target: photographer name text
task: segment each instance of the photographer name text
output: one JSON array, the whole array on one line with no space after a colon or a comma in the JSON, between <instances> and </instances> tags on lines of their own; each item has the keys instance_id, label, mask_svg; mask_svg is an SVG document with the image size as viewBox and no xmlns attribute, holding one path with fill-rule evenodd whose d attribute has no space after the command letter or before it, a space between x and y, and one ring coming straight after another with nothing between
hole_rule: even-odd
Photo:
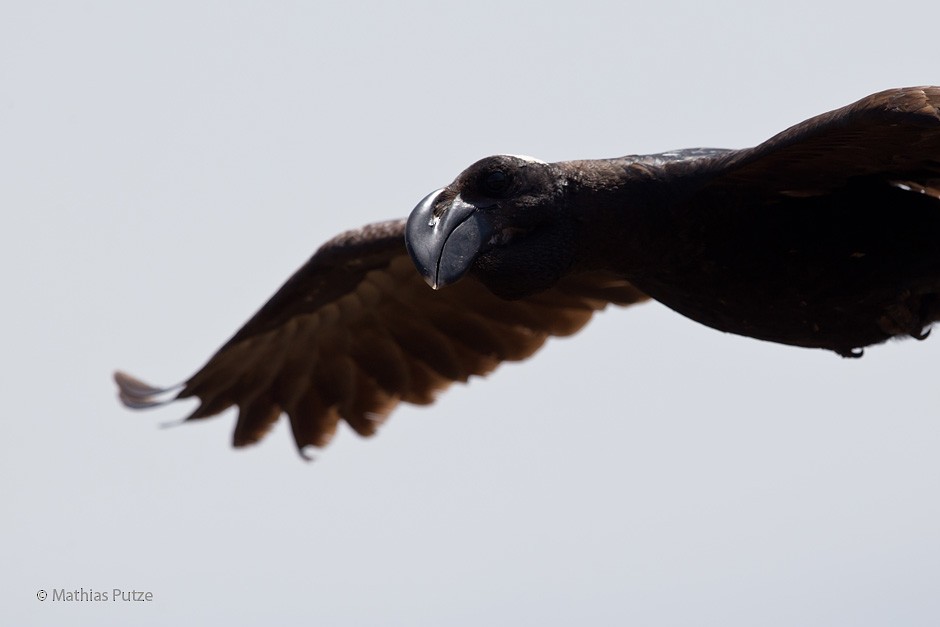
<instances>
[{"instance_id":1,"label":"photographer name text","mask_svg":"<svg viewBox=\"0 0 940 627\"><path fill-rule=\"evenodd\" d=\"M100 590L80 588L73 590L61 588L52 590L51 597L52 602L152 602L154 598L152 591L132 590L127 590L116 588L109 590ZM41 601L45 594L40 597Z\"/></svg>"}]
</instances>

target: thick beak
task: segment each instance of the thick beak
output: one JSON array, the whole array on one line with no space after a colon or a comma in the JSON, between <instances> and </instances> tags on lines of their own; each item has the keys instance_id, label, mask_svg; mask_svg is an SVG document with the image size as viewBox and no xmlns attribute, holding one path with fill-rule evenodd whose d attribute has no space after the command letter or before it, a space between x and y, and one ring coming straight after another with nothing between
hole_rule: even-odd
<instances>
[{"instance_id":1,"label":"thick beak","mask_svg":"<svg viewBox=\"0 0 940 627\"><path fill-rule=\"evenodd\" d=\"M450 203L435 214L437 200L443 191L443 187L426 196L412 211L407 222L405 235L406 247L418 270L432 288L439 289L457 281L466 273L493 233L493 228L478 207L464 201L458 194Z\"/></svg>"}]
</instances>

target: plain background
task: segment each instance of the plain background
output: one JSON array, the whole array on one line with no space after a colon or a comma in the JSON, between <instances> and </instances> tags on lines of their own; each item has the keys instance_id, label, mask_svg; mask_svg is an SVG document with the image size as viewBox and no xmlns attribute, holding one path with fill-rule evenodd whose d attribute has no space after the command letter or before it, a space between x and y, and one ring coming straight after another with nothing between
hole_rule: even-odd
<instances>
[{"instance_id":1,"label":"plain background","mask_svg":"<svg viewBox=\"0 0 940 627\"><path fill-rule=\"evenodd\" d=\"M553 341L532 360L449 390L430 408L401 407L374 439L362 440L345 428L312 465L299 460L283 421L259 447L231 451L232 414L166 430L190 405L134 414L117 405L110 373L120 367L160 385L188 377L326 239L347 228L407 214L417 201L480 157L506 151L557 160L655 152L690 146L752 146L792 124L884 88L940 82L936 3L538 2L82 2L9 2L0 7L0 283L3 289L2 399L3 409L0 622L10 625L308 624L313 625L940 625L940 338L874 347L860 360L722 335L655 304L605 312L574 339ZM37 590L151 590L152 603L40 603Z\"/></svg>"}]
</instances>

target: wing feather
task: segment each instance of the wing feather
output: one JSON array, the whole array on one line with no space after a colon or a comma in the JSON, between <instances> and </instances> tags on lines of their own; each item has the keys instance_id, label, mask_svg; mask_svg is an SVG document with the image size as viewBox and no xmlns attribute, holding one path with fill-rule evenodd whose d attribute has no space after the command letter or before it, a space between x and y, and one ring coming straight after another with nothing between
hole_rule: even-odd
<instances>
[{"instance_id":1,"label":"wing feather","mask_svg":"<svg viewBox=\"0 0 940 627\"><path fill-rule=\"evenodd\" d=\"M735 188L752 184L773 192L796 197L820 195L841 187L851 180L874 176L883 178L908 179L924 187L940 187L940 87L913 87L888 90L871 95L845 107L813 117L778 134L754 148L728 152L711 159L700 160L695 167L713 167L721 173L710 182L709 187Z\"/></svg>"},{"instance_id":2,"label":"wing feather","mask_svg":"<svg viewBox=\"0 0 940 627\"><path fill-rule=\"evenodd\" d=\"M539 349L550 336L570 335L584 326L593 313L611 303L626 305L646 300L646 296L624 281L600 274L567 276L555 288L527 299L504 301L470 278L437 292L427 286L413 267L404 247L404 221L393 221L345 233L324 245L209 361L186 382L176 398L199 397L200 404L188 419L207 418L235 405L239 410L232 443L238 448L261 440L282 412L287 414L297 448L322 447L329 443L341 419L362 436L372 435L399 402L427 404L449 384L492 372L501 362L523 360ZM152 397L160 390L121 373L116 376L125 405L153 405Z\"/></svg>"}]
</instances>

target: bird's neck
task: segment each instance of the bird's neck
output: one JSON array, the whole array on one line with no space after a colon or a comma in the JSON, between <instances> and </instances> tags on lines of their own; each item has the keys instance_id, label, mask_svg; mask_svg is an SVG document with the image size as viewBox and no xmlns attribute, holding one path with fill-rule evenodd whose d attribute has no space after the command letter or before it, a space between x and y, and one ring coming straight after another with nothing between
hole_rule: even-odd
<instances>
[{"instance_id":1,"label":"bird's neck","mask_svg":"<svg viewBox=\"0 0 940 627\"><path fill-rule=\"evenodd\" d=\"M659 269L665 260L662 256L669 250L664 239L672 236L669 224L672 218L670 209L677 205L682 190L669 183L663 170L627 158L570 162L566 166L568 172L567 201L569 210L581 233L578 248L575 253L575 269L610 271L629 280L635 280Z\"/></svg>"}]
</instances>

